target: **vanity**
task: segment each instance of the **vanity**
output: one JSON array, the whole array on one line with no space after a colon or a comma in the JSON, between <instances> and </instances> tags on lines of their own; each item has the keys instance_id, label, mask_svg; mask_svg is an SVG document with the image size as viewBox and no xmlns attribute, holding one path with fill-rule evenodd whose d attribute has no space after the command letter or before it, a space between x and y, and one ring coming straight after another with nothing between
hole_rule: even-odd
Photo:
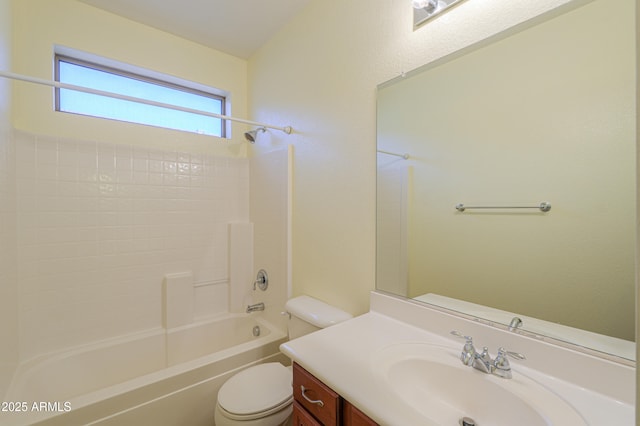
<instances>
[{"instance_id":1,"label":"vanity","mask_svg":"<svg viewBox=\"0 0 640 426\"><path fill-rule=\"evenodd\" d=\"M374 426L378 424L348 401L335 392L329 387L298 364L294 362L293 369L294 407L293 412L293 426L335 426L339 425L348 426Z\"/></svg>"},{"instance_id":2,"label":"vanity","mask_svg":"<svg viewBox=\"0 0 640 426\"><path fill-rule=\"evenodd\" d=\"M366 314L283 344L280 350L294 362L294 425L301 425L460 425L463 419L472 420L478 425L524 424L531 425L634 425L635 367L548 343L532 337L490 326L399 297L376 291L371 293L371 310ZM493 357L500 346L526 355L526 360L511 360L512 379L484 373L461 362L460 355L465 342L451 334L452 329L472 337L478 349L487 346ZM324 407L333 406L328 415L318 414L319 399Z\"/></svg>"}]
</instances>

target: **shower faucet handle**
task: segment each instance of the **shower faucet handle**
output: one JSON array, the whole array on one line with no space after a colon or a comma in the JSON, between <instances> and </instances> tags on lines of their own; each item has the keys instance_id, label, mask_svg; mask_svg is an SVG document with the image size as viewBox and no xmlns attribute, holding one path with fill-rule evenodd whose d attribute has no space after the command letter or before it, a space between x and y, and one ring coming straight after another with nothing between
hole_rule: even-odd
<instances>
[{"instance_id":1,"label":"shower faucet handle","mask_svg":"<svg viewBox=\"0 0 640 426\"><path fill-rule=\"evenodd\" d=\"M260 290L265 291L268 287L268 275L265 269L260 269L258 272L256 280L253 284L253 289L255 292L257 286Z\"/></svg>"}]
</instances>

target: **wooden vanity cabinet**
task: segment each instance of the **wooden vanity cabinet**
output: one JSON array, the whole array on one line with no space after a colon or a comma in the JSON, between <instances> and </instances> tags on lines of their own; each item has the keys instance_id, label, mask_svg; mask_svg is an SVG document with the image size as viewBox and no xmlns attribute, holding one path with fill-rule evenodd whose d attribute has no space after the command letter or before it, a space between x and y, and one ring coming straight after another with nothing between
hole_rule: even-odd
<instances>
[{"instance_id":1,"label":"wooden vanity cabinet","mask_svg":"<svg viewBox=\"0 0 640 426\"><path fill-rule=\"evenodd\" d=\"M299 365L294 362L293 367L293 393L294 397L293 426L378 426L375 422Z\"/></svg>"},{"instance_id":2,"label":"wooden vanity cabinet","mask_svg":"<svg viewBox=\"0 0 640 426\"><path fill-rule=\"evenodd\" d=\"M321 426L321 424L296 401L294 400L293 407L292 426Z\"/></svg>"},{"instance_id":3,"label":"wooden vanity cabinet","mask_svg":"<svg viewBox=\"0 0 640 426\"><path fill-rule=\"evenodd\" d=\"M347 401L343 399L343 426L379 426L365 414Z\"/></svg>"}]
</instances>

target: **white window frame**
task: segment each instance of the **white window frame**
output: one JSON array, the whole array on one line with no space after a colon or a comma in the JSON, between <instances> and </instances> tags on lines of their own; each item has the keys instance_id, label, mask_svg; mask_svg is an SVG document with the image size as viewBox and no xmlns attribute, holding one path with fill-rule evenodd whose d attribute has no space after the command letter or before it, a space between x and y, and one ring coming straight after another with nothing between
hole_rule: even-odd
<instances>
[{"instance_id":1,"label":"white window frame","mask_svg":"<svg viewBox=\"0 0 640 426\"><path fill-rule=\"evenodd\" d=\"M60 46L56 46L54 53L54 80L60 82L59 69L60 61L94 69L111 74L181 91L211 98L222 102L220 115L229 115L230 109L229 94L222 90L196 83L126 64ZM212 136L227 138L230 133L230 121L209 116L210 120L220 120L221 134ZM84 115L104 119L110 118L76 112L60 111L60 89L56 88L55 93L54 106L56 111L67 113ZM117 120L144 125L151 125L144 123L140 123L133 120ZM175 129L174 130L190 132L191 131Z\"/></svg>"}]
</instances>

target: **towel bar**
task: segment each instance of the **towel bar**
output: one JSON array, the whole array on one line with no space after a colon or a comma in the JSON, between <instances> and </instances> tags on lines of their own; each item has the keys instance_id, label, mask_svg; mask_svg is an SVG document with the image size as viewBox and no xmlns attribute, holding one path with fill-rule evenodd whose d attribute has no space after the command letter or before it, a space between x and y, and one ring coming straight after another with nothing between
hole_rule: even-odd
<instances>
[{"instance_id":1,"label":"towel bar","mask_svg":"<svg viewBox=\"0 0 640 426\"><path fill-rule=\"evenodd\" d=\"M457 211L463 212L467 209L538 209L542 212L548 212L551 208L551 204L548 202L542 202L535 206L466 206L462 203L457 204L455 207Z\"/></svg>"}]
</instances>

